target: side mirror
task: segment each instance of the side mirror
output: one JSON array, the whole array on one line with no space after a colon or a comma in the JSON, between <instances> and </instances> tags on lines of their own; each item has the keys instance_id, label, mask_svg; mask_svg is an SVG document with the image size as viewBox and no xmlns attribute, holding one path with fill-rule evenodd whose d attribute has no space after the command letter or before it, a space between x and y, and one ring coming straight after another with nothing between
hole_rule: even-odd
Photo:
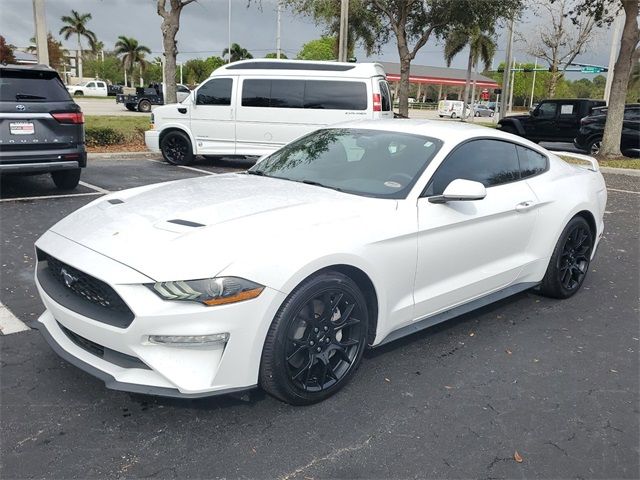
<instances>
[{"instance_id":1,"label":"side mirror","mask_svg":"<svg viewBox=\"0 0 640 480\"><path fill-rule=\"evenodd\" d=\"M487 193L483 184L479 182L462 179L455 179L445 189L442 195L431 197L428 199L430 203L446 203L452 201L468 201L481 200L485 198Z\"/></svg>"},{"instance_id":2,"label":"side mirror","mask_svg":"<svg viewBox=\"0 0 640 480\"><path fill-rule=\"evenodd\" d=\"M538 108L534 109L531 113L532 116L537 117L540 115L540 112Z\"/></svg>"}]
</instances>

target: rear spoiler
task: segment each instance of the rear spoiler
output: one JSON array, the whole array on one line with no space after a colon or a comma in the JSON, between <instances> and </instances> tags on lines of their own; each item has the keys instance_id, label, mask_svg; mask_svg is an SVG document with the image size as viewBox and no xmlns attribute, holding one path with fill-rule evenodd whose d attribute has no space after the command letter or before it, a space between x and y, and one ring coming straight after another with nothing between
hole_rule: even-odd
<instances>
[{"instance_id":1,"label":"rear spoiler","mask_svg":"<svg viewBox=\"0 0 640 480\"><path fill-rule=\"evenodd\" d=\"M599 172L599 165L596 159L592 157L587 155L570 152L554 151L553 154L564 157L571 157L581 161L588 162L590 166L588 167L578 164L578 166L586 167L587 169L595 172Z\"/></svg>"}]
</instances>

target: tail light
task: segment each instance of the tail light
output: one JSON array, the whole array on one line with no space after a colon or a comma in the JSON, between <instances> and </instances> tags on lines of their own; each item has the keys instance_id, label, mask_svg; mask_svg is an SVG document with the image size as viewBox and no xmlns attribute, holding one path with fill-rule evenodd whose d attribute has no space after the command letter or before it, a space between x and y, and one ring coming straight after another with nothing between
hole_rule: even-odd
<instances>
[{"instance_id":1,"label":"tail light","mask_svg":"<svg viewBox=\"0 0 640 480\"><path fill-rule=\"evenodd\" d=\"M84 124L84 116L82 112L58 112L56 113L51 113L52 117L60 123L65 124Z\"/></svg>"},{"instance_id":2,"label":"tail light","mask_svg":"<svg viewBox=\"0 0 640 480\"><path fill-rule=\"evenodd\" d=\"M373 110L374 112L378 111L382 111L382 109L381 94L374 93L373 96Z\"/></svg>"}]
</instances>

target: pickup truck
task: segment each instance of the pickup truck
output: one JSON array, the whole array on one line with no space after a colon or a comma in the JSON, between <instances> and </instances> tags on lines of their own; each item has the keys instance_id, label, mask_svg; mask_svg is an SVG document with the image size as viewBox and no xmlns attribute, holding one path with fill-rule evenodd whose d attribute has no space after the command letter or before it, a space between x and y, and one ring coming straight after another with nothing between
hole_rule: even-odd
<instances>
[{"instance_id":1,"label":"pickup truck","mask_svg":"<svg viewBox=\"0 0 640 480\"><path fill-rule=\"evenodd\" d=\"M116 103L123 103L126 108L131 111L150 112L152 105L163 105L164 101L162 84L152 84L147 87L140 87L136 88L136 93L132 95L120 94L116 94ZM179 84L176 86L177 102L182 102L191 92L185 85Z\"/></svg>"},{"instance_id":2,"label":"pickup truck","mask_svg":"<svg viewBox=\"0 0 640 480\"><path fill-rule=\"evenodd\" d=\"M499 121L499 128L503 131L521 136L535 142L573 142L580 129L580 120L590 114L594 108L605 106L605 102L601 100L585 99L553 99L542 101L527 115L508 116Z\"/></svg>"},{"instance_id":3,"label":"pickup truck","mask_svg":"<svg viewBox=\"0 0 640 480\"><path fill-rule=\"evenodd\" d=\"M84 84L80 85L73 85L67 86L68 92L73 96L102 96L107 97L109 92L108 91L107 83L103 81L89 81Z\"/></svg>"}]
</instances>

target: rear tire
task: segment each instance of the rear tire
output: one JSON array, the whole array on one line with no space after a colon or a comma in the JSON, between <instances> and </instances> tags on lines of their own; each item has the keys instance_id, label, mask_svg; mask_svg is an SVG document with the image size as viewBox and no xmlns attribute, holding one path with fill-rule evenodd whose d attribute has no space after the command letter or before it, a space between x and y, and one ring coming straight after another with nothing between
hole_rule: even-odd
<instances>
[{"instance_id":1,"label":"rear tire","mask_svg":"<svg viewBox=\"0 0 640 480\"><path fill-rule=\"evenodd\" d=\"M74 94L74 96L82 96L85 94L81 91L75 91Z\"/></svg>"},{"instance_id":2,"label":"rear tire","mask_svg":"<svg viewBox=\"0 0 640 480\"><path fill-rule=\"evenodd\" d=\"M148 113L151 111L151 105L150 101L146 100L141 100L138 104L137 108L139 112Z\"/></svg>"},{"instance_id":3,"label":"rear tire","mask_svg":"<svg viewBox=\"0 0 640 480\"><path fill-rule=\"evenodd\" d=\"M455 112L453 112L450 117L451 119L455 119L457 116Z\"/></svg>"},{"instance_id":4,"label":"rear tire","mask_svg":"<svg viewBox=\"0 0 640 480\"><path fill-rule=\"evenodd\" d=\"M81 168L76 168L78 169L57 171L51 172L52 179L57 188L61 190L71 190L76 188L80 180L81 172Z\"/></svg>"},{"instance_id":5,"label":"rear tire","mask_svg":"<svg viewBox=\"0 0 640 480\"><path fill-rule=\"evenodd\" d=\"M126 104L125 106L127 110L132 111L136 111L136 106L132 104Z\"/></svg>"},{"instance_id":6,"label":"rear tire","mask_svg":"<svg viewBox=\"0 0 640 480\"><path fill-rule=\"evenodd\" d=\"M581 216L575 216L567 225L563 231L555 247L546 272L541 284L540 290L543 295L553 298L564 299L571 297L580 289L588 272L593 245L593 234L587 221Z\"/></svg>"},{"instance_id":7,"label":"rear tire","mask_svg":"<svg viewBox=\"0 0 640 480\"><path fill-rule=\"evenodd\" d=\"M163 157L168 163L175 165L190 165L193 161L194 157L191 143L189 138L183 131L174 130L164 135L160 143L160 146Z\"/></svg>"},{"instance_id":8,"label":"rear tire","mask_svg":"<svg viewBox=\"0 0 640 480\"><path fill-rule=\"evenodd\" d=\"M295 289L284 302L275 316L267 335L263 349L259 375L259 382L263 389L280 400L295 405L307 405L319 402L331 396L348 383L359 365L367 342L368 312L364 295L352 279L338 272L328 271L316 275L306 280Z\"/></svg>"},{"instance_id":9,"label":"rear tire","mask_svg":"<svg viewBox=\"0 0 640 480\"><path fill-rule=\"evenodd\" d=\"M596 138L591 140L587 146L587 151L589 155L598 155L599 152L601 147L602 139L600 138Z\"/></svg>"}]
</instances>

